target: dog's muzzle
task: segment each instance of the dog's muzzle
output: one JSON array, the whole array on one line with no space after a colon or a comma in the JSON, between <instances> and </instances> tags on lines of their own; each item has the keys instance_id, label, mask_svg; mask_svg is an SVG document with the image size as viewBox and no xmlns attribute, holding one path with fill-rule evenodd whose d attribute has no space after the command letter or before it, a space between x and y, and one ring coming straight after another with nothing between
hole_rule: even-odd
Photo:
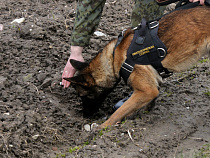
<instances>
[{"instance_id":1,"label":"dog's muzzle","mask_svg":"<svg viewBox=\"0 0 210 158\"><path fill-rule=\"evenodd\" d=\"M103 101L103 100L96 99L92 100L94 99L90 99L86 97L81 97L82 101L83 111L83 116L85 117L89 117L93 116L93 114L97 113L99 111L99 107L100 107Z\"/></svg>"}]
</instances>

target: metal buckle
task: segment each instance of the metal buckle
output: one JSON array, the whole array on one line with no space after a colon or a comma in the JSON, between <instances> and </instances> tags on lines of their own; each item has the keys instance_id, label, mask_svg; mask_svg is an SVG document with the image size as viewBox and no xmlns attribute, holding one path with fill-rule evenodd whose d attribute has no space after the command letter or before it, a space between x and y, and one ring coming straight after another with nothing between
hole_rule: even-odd
<instances>
[{"instance_id":1,"label":"metal buckle","mask_svg":"<svg viewBox=\"0 0 210 158\"><path fill-rule=\"evenodd\" d=\"M159 22L157 21L153 21L149 23L149 29L151 29L156 28L159 24Z\"/></svg>"},{"instance_id":2,"label":"metal buckle","mask_svg":"<svg viewBox=\"0 0 210 158\"><path fill-rule=\"evenodd\" d=\"M160 58L161 56L161 58L166 56L166 52L165 49L161 48L157 48L157 51ZM163 51L164 54L162 55L160 54L159 50Z\"/></svg>"}]
</instances>

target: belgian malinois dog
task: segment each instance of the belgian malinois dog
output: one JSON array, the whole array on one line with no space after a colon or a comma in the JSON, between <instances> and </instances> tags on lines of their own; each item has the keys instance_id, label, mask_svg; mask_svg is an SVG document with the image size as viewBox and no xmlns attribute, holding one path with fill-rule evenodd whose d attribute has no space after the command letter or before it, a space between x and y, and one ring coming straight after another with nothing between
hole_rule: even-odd
<instances>
[{"instance_id":1,"label":"belgian malinois dog","mask_svg":"<svg viewBox=\"0 0 210 158\"><path fill-rule=\"evenodd\" d=\"M210 7L201 6L195 8L175 11L163 17L159 22L158 36L167 48L168 53L161 63L167 69L172 72L181 72L186 70L196 63L200 58L202 56L206 54L210 54ZM104 48L90 63L75 61L77 60L70 60L71 64L76 68L77 73L73 78L64 78L71 82L82 99L84 110L86 114L91 114L97 110L104 100L105 98L119 82L121 77L119 73L122 64L126 58L126 54L134 35L134 31L131 29L127 29L124 34L121 43L116 47L114 57L113 55L113 51L116 45L117 39L110 41ZM127 80L127 84L133 89L133 93L129 99L119 108L113 113L109 119L99 126L99 128L104 128L113 125L132 113L145 106L150 104L159 94L158 87L162 81L162 77L157 72L151 65L135 65L134 69Z\"/></svg>"}]
</instances>

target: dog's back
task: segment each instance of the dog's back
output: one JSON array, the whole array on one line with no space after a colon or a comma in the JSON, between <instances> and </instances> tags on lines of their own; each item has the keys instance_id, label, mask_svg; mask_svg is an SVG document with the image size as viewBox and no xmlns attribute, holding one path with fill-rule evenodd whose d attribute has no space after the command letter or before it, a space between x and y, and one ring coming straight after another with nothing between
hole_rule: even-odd
<instances>
[{"instance_id":1,"label":"dog's back","mask_svg":"<svg viewBox=\"0 0 210 158\"><path fill-rule=\"evenodd\" d=\"M210 52L210 18L208 17L210 14L210 7L199 7L195 8L186 10L176 11L166 16L160 20L160 25L158 33L159 37L166 46L168 50L168 54L162 62L163 66L167 68L172 71L179 72L184 71L197 62L199 58L205 54Z\"/></svg>"}]
</instances>

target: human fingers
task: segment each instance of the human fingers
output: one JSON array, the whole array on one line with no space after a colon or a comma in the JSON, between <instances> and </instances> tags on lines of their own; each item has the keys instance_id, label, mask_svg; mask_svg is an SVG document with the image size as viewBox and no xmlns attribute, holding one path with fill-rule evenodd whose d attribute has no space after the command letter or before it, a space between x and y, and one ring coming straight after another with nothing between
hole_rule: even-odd
<instances>
[{"instance_id":1,"label":"human fingers","mask_svg":"<svg viewBox=\"0 0 210 158\"><path fill-rule=\"evenodd\" d=\"M70 86L70 82L63 79L64 78L69 78L66 76L71 76L66 74L66 73L63 73L62 78L62 84L64 88L66 88Z\"/></svg>"},{"instance_id":2,"label":"human fingers","mask_svg":"<svg viewBox=\"0 0 210 158\"><path fill-rule=\"evenodd\" d=\"M189 0L189 1L194 3L195 2L200 1L200 4L203 5L204 5L205 0Z\"/></svg>"},{"instance_id":3,"label":"human fingers","mask_svg":"<svg viewBox=\"0 0 210 158\"><path fill-rule=\"evenodd\" d=\"M63 72L62 79L62 84L64 87L65 88L69 87L70 86L70 82L63 79L64 78L69 78L74 76L75 71L74 70L72 71L67 71Z\"/></svg>"},{"instance_id":4,"label":"human fingers","mask_svg":"<svg viewBox=\"0 0 210 158\"><path fill-rule=\"evenodd\" d=\"M64 69L62 76L62 84L64 87L65 88L69 87L70 86L70 82L63 79L64 78L68 78L73 77L76 71L73 67L68 61Z\"/></svg>"},{"instance_id":5,"label":"human fingers","mask_svg":"<svg viewBox=\"0 0 210 158\"><path fill-rule=\"evenodd\" d=\"M204 5L205 1L206 0L200 0L200 4L203 5Z\"/></svg>"}]
</instances>

